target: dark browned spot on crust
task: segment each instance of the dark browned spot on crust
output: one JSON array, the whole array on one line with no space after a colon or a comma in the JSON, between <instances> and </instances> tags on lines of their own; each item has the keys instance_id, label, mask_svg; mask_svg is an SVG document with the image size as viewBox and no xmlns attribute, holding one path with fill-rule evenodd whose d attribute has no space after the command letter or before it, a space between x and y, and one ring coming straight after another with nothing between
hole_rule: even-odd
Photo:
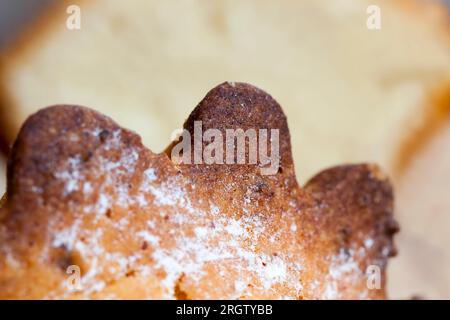
<instances>
[{"instance_id":1,"label":"dark browned spot on crust","mask_svg":"<svg viewBox=\"0 0 450 320\"><path fill-rule=\"evenodd\" d=\"M181 287L185 274L183 273L178 279L176 282L174 290L174 295L177 301L178 300L189 300L189 296L188 295Z\"/></svg>"},{"instance_id":2,"label":"dark browned spot on crust","mask_svg":"<svg viewBox=\"0 0 450 320\"><path fill-rule=\"evenodd\" d=\"M127 277L134 277L136 273L136 271L132 269L133 270L128 270L125 275Z\"/></svg>"},{"instance_id":3,"label":"dark browned spot on crust","mask_svg":"<svg viewBox=\"0 0 450 320\"><path fill-rule=\"evenodd\" d=\"M70 266L75 266L79 267L82 275L88 271L86 265L86 264L78 251L68 249L64 244L59 247L54 249L50 258L65 274Z\"/></svg>"}]
</instances>

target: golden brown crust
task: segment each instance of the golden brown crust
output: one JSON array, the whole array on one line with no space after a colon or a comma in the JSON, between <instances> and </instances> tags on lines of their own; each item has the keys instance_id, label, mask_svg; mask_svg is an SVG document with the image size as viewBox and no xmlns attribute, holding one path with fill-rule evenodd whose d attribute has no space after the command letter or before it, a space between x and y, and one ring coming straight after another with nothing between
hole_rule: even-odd
<instances>
[{"instance_id":1,"label":"golden brown crust","mask_svg":"<svg viewBox=\"0 0 450 320\"><path fill-rule=\"evenodd\" d=\"M24 125L14 145L8 168L8 200L0 215L0 298L176 298L181 299L230 298L358 299L385 298L385 270L387 259L392 253L392 236L396 229L392 216L392 191L389 183L374 166L358 165L333 168L314 177L303 190L297 184L293 170L288 127L280 106L269 95L251 85L226 83L212 89L190 116L184 127L192 130L192 121L203 120L205 128L235 128L280 129L281 169L274 175L262 175L256 165L204 165L175 164L164 154L155 154L143 147L137 135L120 127L108 118L86 108L71 106L57 106L45 109L30 117ZM77 265L81 272L81 291L69 291L67 267ZM378 289L368 286L366 271L370 266L379 267L382 287Z\"/></svg>"},{"instance_id":2,"label":"golden brown crust","mask_svg":"<svg viewBox=\"0 0 450 320\"><path fill-rule=\"evenodd\" d=\"M321 221L322 229L326 229L331 234L335 235L337 241L342 240L341 248L345 248L346 244L357 244L363 247L365 238L370 237L378 247L374 252L378 254L377 259L384 260L382 258L396 256L396 251L390 237L400 229L390 213L393 211L393 191L390 183L376 165L360 164L362 165L349 165L339 166L323 171L317 175L306 184L305 188L325 211L324 217Z\"/></svg>"}]
</instances>

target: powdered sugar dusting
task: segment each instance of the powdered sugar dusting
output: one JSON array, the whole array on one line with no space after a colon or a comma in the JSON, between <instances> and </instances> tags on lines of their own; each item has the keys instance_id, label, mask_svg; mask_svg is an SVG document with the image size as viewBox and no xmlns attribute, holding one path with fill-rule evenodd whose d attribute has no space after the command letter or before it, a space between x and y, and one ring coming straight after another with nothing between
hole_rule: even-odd
<instances>
[{"instance_id":1,"label":"powdered sugar dusting","mask_svg":"<svg viewBox=\"0 0 450 320\"><path fill-rule=\"evenodd\" d=\"M195 213L201 216L210 216L214 224L208 227L195 227L193 236L180 235L176 240L176 244L172 250L158 249L154 252L153 257L157 263L156 267L165 270L166 276L162 283L168 290L168 298L172 297L170 290L181 276L187 273L191 279L200 280L205 274L204 266L209 263L214 262L228 263L229 267L242 275L242 280L234 287L237 291L234 299L244 294L249 282L269 292L274 284L280 284L293 287L297 294L303 289L298 279L301 268L300 264L286 263L282 257L265 254L256 250L255 246L246 247L244 243L257 243L264 234L266 229L259 215L248 217L244 216L238 219L234 218L227 218L221 215L217 207L211 206L210 211L206 213ZM196 220L187 219L183 222L195 224Z\"/></svg>"},{"instance_id":2,"label":"powdered sugar dusting","mask_svg":"<svg viewBox=\"0 0 450 320\"><path fill-rule=\"evenodd\" d=\"M339 299L341 293L338 286L339 282L341 284L344 278L347 282L353 284L360 280L362 275L365 274L361 270L358 263L355 259L355 251L352 249L344 250L342 248L337 256L333 256L330 265L326 283L325 291L323 295L323 299Z\"/></svg>"},{"instance_id":3,"label":"powdered sugar dusting","mask_svg":"<svg viewBox=\"0 0 450 320\"><path fill-rule=\"evenodd\" d=\"M80 184L84 180L84 176L81 173L81 157L79 156L68 159L66 167L68 168L64 171L60 171L55 173L55 178L59 179L65 182L64 194L67 195L75 191L79 190Z\"/></svg>"}]
</instances>

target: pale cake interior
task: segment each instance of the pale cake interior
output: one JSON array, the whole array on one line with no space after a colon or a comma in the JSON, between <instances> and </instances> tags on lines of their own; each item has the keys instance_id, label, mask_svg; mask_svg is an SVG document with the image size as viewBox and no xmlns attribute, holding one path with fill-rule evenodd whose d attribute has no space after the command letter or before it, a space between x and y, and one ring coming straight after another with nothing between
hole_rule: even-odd
<instances>
[{"instance_id":1,"label":"pale cake interior","mask_svg":"<svg viewBox=\"0 0 450 320\"><path fill-rule=\"evenodd\" d=\"M156 152L161 150L204 93L204 88L210 88L226 80L248 82L268 91L283 105L291 129L295 162L302 165L297 167L297 174L302 182L321 169L340 163L370 161L378 163L390 173L399 147L415 129L423 125L427 110L424 106L429 90L445 81L450 75L450 54L436 18L441 12L431 7L423 11L412 1L399 2L379 1L383 21L381 30L369 30L366 25L368 1L248 1L182 2L98 0L80 3L82 18L81 30L71 31L66 28L66 6L61 6L51 29L28 50L20 51L8 65L3 76L3 83L11 112L9 121L13 121L14 129L10 134L11 140L27 116L41 107L61 103L71 103L90 106L119 120L120 124L141 133L146 145Z\"/></svg>"},{"instance_id":2,"label":"pale cake interior","mask_svg":"<svg viewBox=\"0 0 450 320\"><path fill-rule=\"evenodd\" d=\"M450 295L449 282L450 284L450 236L448 229L450 222L450 199L449 195L450 187L449 181L450 173L450 117L444 127L440 129L433 139L419 152L405 172L396 189L396 216L401 226L401 231L396 240L400 253L398 258L392 260L388 283L394 297L407 297L413 290L417 295L427 298L436 298L447 299Z\"/></svg>"}]
</instances>

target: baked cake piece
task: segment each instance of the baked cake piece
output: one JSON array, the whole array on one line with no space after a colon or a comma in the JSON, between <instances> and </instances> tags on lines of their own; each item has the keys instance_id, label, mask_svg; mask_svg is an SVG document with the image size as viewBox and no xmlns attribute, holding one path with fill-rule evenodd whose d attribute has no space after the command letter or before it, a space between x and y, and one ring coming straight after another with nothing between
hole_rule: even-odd
<instances>
[{"instance_id":1,"label":"baked cake piece","mask_svg":"<svg viewBox=\"0 0 450 320\"><path fill-rule=\"evenodd\" d=\"M24 120L41 107L62 103L74 103L94 107L99 111L118 120L121 125L140 133L145 145L158 152L164 148L171 134L182 122L206 90L227 79L243 80L269 90L282 103L289 120L296 125L291 127L293 151L299 181L303 183L323 168L342 163L369 161L377 163L391 175L409 154L418 137L435 124L445 104L435 102L450 91L450 49L447 9L437 0L422 1L418 0L347 0L343 1L317 0L246 0L191 1L187 2L150 0L67 0L59 1L18 40L6 49L0 75L0 129L8 144L13 142ZM66 9L71 5L78 5L81 11L81 30L71 30L66 27L68 16ZM369 30L366 24L369 15L366 10L376 3L381 11L381 30Z\"/></svg>"},{"instance_id":2,"label":"baked cake piece","mask_svg":"<svg viewBox=\"0 0 450 320\"><path fill-rule=\"evenodd\" d=\"M266 93L250 85L238 83L224 83L210 91L183 125L193 135L196 121L202 121L203 130L217 129L224 134L226 129L279 129L279 166L273 175L262 174L260 164L191 164L170 159L174 145L165 153L155 154L143 146L139 136L119 126L107 117L84 107L61 105L44 109L29 118L22 128L14 145L8 167L8 198L0 212L0 298L43 298L58 299L81 298L270 299L384 299L386 283L385 270L388 258L395 253L391 238L398 228L392 216L393 198L390 183L375 165L347 165L324 170L302 188L297 184L292 158L289 132L285 117L278 103ZM67 274L74 266L79 267L81 278L76 287L70 286L73 274Z\"/></svg>"}]
</instances>

